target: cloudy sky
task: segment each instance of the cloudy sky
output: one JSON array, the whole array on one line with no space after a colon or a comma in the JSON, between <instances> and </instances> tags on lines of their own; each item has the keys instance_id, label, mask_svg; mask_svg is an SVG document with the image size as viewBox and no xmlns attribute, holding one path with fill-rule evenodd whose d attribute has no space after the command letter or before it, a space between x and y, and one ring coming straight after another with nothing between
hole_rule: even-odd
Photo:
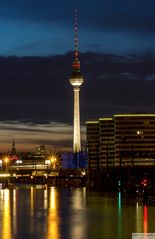
<instances>
[{"instance_id":1,"label":"cloudy sky","mask_svg":"<svg viewBox=\"0 0 155 239\"><path fill-rule=\"evenodd\" d=\"M155 4L154 0L132 0L128 1L120 0L86 0L82 1L66 0L67 1L59 0L55 1L51 0L0 0L0 31L1 35L0 54L3 55L39 55L62 54L73 49L73 20L74 10L77 9L79 13L79 26L80 30L79 34L80 40L80 51L88 51L113 53L117 53L121 54L145 51L155 49L154 43L155 25L155 13L154 15Z\"/></svg>"},{"instance_id":2,"label":"cloudy sky","mask_svg":"<svg viewBox=\"0 0 155 239\"><path fill-rule=\"evenodd\" d=\"M85 121L117 113L141 111L155 112L155 98L154 94L155 84L155 59L154 55L155 49L155 0L135 0L126 1L120 0L97 0L87 1L59 0L55 1L49 0L1 0L0 5L0 75L1 82L0 105L0 127L1 131L0 138L0 151L9 150L14 137L18 150L26 150L34 148L36 145L45 144L49 147L68 151L72 146L73 97L73 92L68 80L70 76L73 57L74 44L73 21L75 8L79 13L79 46L81 65L81 70L85 78L85 82L81 88L81 113L83 148L85 144Z\"/></svg>"}]
</instances>

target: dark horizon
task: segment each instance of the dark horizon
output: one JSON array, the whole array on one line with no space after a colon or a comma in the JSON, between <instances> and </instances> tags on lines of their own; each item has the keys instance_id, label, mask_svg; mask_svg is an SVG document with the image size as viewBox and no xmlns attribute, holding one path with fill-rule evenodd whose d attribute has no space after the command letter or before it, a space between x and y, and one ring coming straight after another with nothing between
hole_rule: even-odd
<instances>
[{"instance_id":1,"label":"dark horizon","mask_svg":"<svg viewBox=\"0 0 155 239\"><path fill-rule=\"evenodd\" d=\"M73 52L66 53L68 54L46 57L0 57L0 67L1 87L0 102L1 112L0 121L2 134L0 151L11 147L12 139L14 138L19 149L25 144L25 149L41 144L45 144L52 148L68 150L72 148L72 133L73 111L73 92L69 82L69 78L71 73L71 64L73 60ZM154 100L155 76L155 58L153 54L123 56L111 54L101 54L88 52L80 54L81 67L81 71L84 76L85 80L80 92L81 108L81 117L83 148L85 145L85 122L88 120L94 120L106 116L110 116L116 113L131 113L139 111L146 112L155 112Z\"/></svg>"}]
</instances>

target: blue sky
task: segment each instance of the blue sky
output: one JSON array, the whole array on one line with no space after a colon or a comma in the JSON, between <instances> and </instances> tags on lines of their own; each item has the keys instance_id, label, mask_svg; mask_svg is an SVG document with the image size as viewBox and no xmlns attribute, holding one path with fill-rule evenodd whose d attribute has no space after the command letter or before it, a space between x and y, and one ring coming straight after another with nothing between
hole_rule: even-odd
<instances>
[{"instance_id":1,"label":"blue sky","mask_svg":"<svg viewBox=\"0 0 155 239\"><path fill-rule=\"evenodd\" d=\"M104 0L80 1L69 0L65 1L61 0L57 1L47 0L32 0L4 0L0 2L0 55L16 55L20 56L27 55L40 55L63 54L69 51L73 50L73 26L74 10L78 8L79 16L79 50L83 52L90 51L97 52L121 54L132 54L133 51L138 53L150 50L155 50L154 42L155 30L155 17L154 12L155 6L155 2L152 0L147 1L143 0L136 0L124 1L120 0L116 1L112 0Z\"/></svg>"}]
</instances>

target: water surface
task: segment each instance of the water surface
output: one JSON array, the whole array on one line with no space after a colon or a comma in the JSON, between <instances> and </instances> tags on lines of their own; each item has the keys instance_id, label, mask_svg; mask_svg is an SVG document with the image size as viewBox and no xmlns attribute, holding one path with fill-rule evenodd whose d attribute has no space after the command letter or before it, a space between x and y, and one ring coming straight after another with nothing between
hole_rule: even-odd
<instances>
[{"instance_id":1,"label":"water surface","mask_svg":"<svg viewBox=\"0 0 155 239\"><path fill-rule=\"evenodd\" d=\"M127 239L132 238L132 232L155 232L155 205L145 205L137 203L135 199L130 199L124 195L123 196L119 193L87 192L85 188L62 189L51 187L47 188L42 186L16 186L16 188L0 190L0 239L80 239Z\"/></svg>"}]
</instances>

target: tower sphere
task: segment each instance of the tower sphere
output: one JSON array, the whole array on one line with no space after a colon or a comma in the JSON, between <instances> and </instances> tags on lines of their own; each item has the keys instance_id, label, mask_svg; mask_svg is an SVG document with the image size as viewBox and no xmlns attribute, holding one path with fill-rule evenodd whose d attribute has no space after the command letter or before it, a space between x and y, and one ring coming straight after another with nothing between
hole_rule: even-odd
<instances>
[{"instance_id":1,"label":"tower sphere","mask_svg":"<svg viewBox=\"0 0 155 239\"><path fill-rule=\"evenodd\" d=\"M81 86L84 81L84 79L81 73L79 72L72 72L70 80L69 80L72 86L78 87Z\"/></svg>"}]
</instances>

